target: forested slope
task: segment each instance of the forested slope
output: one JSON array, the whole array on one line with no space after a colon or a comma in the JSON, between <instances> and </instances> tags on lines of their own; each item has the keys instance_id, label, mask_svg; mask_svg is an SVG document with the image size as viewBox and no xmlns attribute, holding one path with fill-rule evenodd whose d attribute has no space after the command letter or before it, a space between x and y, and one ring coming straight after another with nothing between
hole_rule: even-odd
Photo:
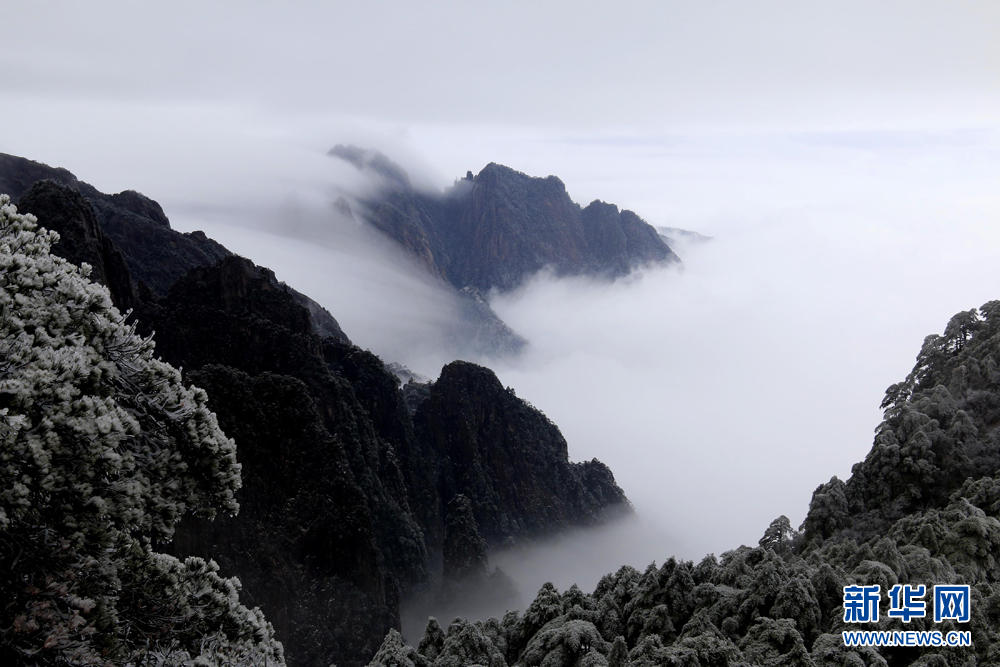
<instances>
[{"instance_id":1,"label":"forested slope","mask_svg":"<svg viewBox=\"0 0 1000 667\"><path fill-rule=\"evenodd\" d=\"M845 483L836 478L816 489L800 533L783 516L773 521L756 547L744 546L697 563L672 559L641 572L627 566L604 577L591 594L573 588L561 593L547 584L525 612L483 622L454 621L445 631L433 620L418 648L406 647L396 633L390 633L371 666L544 665L552 667L586 665L714 665L807 666L918 665L939 667L1000 664L1000 369L1000 300L954 316L941 335L928 336L907 379L888 388L873 448ZM927 616L904 622L887 617L889 588L896 585L970 584L971 621L933 623L933 595L926 595ZM972 647L845 648L841 631L858 629L971 630ZM881 585L881 621L861 627L844 623L844 585Z\"/></svg>"}]
</instances>

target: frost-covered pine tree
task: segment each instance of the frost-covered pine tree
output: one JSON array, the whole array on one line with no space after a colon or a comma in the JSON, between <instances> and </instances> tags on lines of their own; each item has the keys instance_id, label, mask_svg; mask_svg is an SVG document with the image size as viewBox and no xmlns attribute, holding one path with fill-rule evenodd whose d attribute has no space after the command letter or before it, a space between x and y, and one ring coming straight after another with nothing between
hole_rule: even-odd
<instances>
[{"instance_id":1,"label":"frost-covered pine tree","mask_svg":"<svg viewBox=\"0 0 1000 667\"><path fill-rule=\"evenodd\" d=\"M155 551L155 543L171 540L176 522L187 513L211 518L218 509L235 514L240 477L234 443L221 431L201 389L183 386L179 371L153 356L153 341L139 337L112 304L107 289L88 280L89 266L78 267L49 252L58 235L38 227L33 216L18 214L6 195L0 197L0 663L33 665L203 665L284 664L281 647L259 609L249 610L238 602L239 581L219 577L216 564L195 557L183 561Z\"/></svg>"}]
</instances>

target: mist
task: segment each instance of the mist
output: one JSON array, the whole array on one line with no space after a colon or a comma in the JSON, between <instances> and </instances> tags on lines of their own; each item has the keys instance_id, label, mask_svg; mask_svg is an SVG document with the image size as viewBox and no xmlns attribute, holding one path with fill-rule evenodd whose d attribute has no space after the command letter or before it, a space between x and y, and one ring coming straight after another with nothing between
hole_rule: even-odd
<instances>
[{"instance_id":1,"label":"mist","mask_svg":"<svg viewBox=\"0 0 1000 667\"><path fill-rule=\"evenodd\" d=\"M517 544L494 550L489 554L490 567L499 569L515 586L514 595L486 595L471 593L442 601L438 578L425 592L405 601L401 609L402 631L405 638L414 644L420 641L429 617L434 616L445 627L455 617L474 619L502 618L508 610L525 610L544 583L551 583L562 592L575 585L585 592L592 592L603 576L615 572L623 566L631 566L641 571L654 562L661 564L676 550L677 544L659 525L635 514L611 517L604 525L588 528L570 528L544 538L520 540Z\"/></svg>"},{"instance_id":2,"label":"mist","mask_svg":"<svg viewBox=\"0 0 1000 667\"><path fill-rule=\"evenodd\" d=\"M256 6L177 4L168 10L115 3L14 3L4 9L9 29L0 43L0 150L68 169L104 192L138 189L162 204L175 229L203 231L330 309L354 343L433 379L456 356L483 364L560 426L574 461L597 457L609 465L636 509L636 519L489 554L514 580L526 605L543 581L591 589L602 573L676 556L694 560L758 541L771 520L784 513L796 527L805 516L812 490L835 474L843 479L870 448L884 390L907 375L925 335L941 331L952 314L1000 297L1000 45L996 2L868 3L651 3L472 6ZM404 167L417 187L437 191L493 160L534 176L558 175L581 205L598 198L632 210L652 224L692 230L714 237L708 244L675 246L684 266L649 268L617 282L539 274L514 293L489 295L494 310L530 344L517 359L482 358L454 343L455 296L385 238L333 206L341 195L355 203L376 184L327 150L339 142L379 149Z\"/></svg>"},{"instance_id":3,"label":"mist","mask_svg":"<svg viewBox=\"0 0 1000 667\"><path fill-rule=\"evenodd\" d=\"M610 466L642 518L670 536L671 553L647 554L650 560L674 555L691 559L756 542L771 520L784 513L797 525L805 515L812 490L835 474L845 479L870 447L883 391L908 373L925 334L940 332L950 316L1000 296L998 150L995 127L765 133L597 133L584 142L577 133L460 126L441 144L441 128L415 125L403 139L384 128L365 131L332 122L322 127L303 124L294 133L244 132L241 151L226 152L239 137L209 123L201 132L218 132L222 146L195 149L191 175L177 157L165 164L132 154L140 179L131 186L124 175L94 180L75 163L68 166L107 191L135 186L162 202L176 229L203 231L328 307L355 343L432 379L456 356L484 364L560 426L575 461L597 457ZM493 308L530 345L518 360L485 359L444 343L454 317L454 297L397 248L361 222L338 215L333 203L339 196L357 197L373 187L351 165L325 155L340 127L344 141L367 141L402 162L416 182L440 190L465 171L494 160L535 175L559 174L576 202L600 199L633 209L651 223L695 230L714 237L708 244L676 247L684 267L650 268L616 283L539 275L516 293L491 296ZM456 145L469 140L459 164Z\"/></svg>"},{"instance_id":4,"label":"mist","mask_svg":"<svg viewBox=\"0 0 1000 667\"><path fill-rule=\"evenodd\" d=\"M492 367L503 382L558 423L575 461L597 457L610 466L636 509L636 519L596 531L577 531L491 554L528 604L545 580L590 591L602 575L625 564L640 568L673 556L694 560L758 541L772 519L786 514L796 527L804 518L812 491L833 475L846 479L871 446L884 390L909 372L924 336L939 331L953 314L1000 296L998 172L994 132L685 135L664 151L662 141L603 142L597 145L568 144L563 137L548 143L508 141L527 164L560 141L559 162L571 196L584 203L600 188L615 192L653 224L667 224L713 235L711 242L675 246L683 265L650 267L619 281L537 275L515 293L491 295L492 307L529 345L519 358L462 357ZM332 188L311 204L300 198L249 221L193 214L174 220L182 228L202 228L239 253L274 269L282 280L317 299L339 318L349 336L389 361L398 361L432 379L456 354L440 342L449 316L448 295L394 246L355 221L337 220L330 202L346 185ZM507 606L472 599L439 605L433 597L416 600L403 611L411 640L427 615L502 615ZM651 205L652 215L633 203L652 196L659 182L673 195ZM595 181L595 163L614 177ZM572 157L590 156L574 170Z\"/></svg>"},{"instance_id":5,"label":"mist","mask_svg":"<svg viewBox=\"0 0 1000 667\"><path fill-rule=\"evenodd\" d=\"M357 184L332 184L312 202L301 196L247 216L190 212L173 219L179 229L202 228L233 250L275 270L279 278L326 305L356 343L433 379L456 356L484 364L561 427L575 461L596 457L607 463L643 518L670 536L674 555L691 559L756 542L771 520L784 513L797 525L804 517L812 490L835 474L845 479L870 447L884 389L907 376L925 335L941 331L950 316L1000 296L1000 229L992 223L1000 212L994 132L971 132L687 135L671 151L651 142L611 143L568 150L569 157L590 156L585 165L562 175L573 198L586 203L601 184L587 179L598 163L614 178L602 184L650 221L712 234L710 243L677 246L683 267L649 268L617 282L540 274L515 293L491 295L493 309L530 344L518 359L489 359L445 345L442 334L453 316L451 294L370 227L338 218L330 201ZM647 212L633 203L654 193L659 182L672 191ZM530 164L548 144L510 141ZM673 175L682 173L686 189L672 185ZM619 174L636 175L623 187Z\"/></svg>"},{"instance_id":6,"label":"mist","mask_svg":"<svg viewBox=\"0 0 1000 667\"><path fill-rule=\"evenodd\" d=\"M298 201L283 209L239 215L221 208L210 214L187 213L171 220L175 228L187 231L202 230L234 252L276 271L278 279L305 293L329 310L353 342L380 355L387 362L401 363L415 371L436 376L440 366L465 351L461 340L456 340L460 305L454 292L419 267L404 251L369 227L339 214L331 204L311 206Z\"/></svg>"}]
</instances>

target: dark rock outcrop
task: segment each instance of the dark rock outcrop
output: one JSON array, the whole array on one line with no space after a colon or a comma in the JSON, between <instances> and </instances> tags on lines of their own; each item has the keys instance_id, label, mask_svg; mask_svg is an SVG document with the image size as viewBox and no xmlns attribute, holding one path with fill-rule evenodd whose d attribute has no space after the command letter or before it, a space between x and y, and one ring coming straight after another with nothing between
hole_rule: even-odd
<instances>
[{"instance_id":1,"label":"dark rock outcrop","mask_svg":"<svg viewBox=\"0 0 1000 667\"><path fill-rule=\"evenodd\" d=\"M167 217L157 202L133 190L109 195L78 179L66 169L53 167L24 158L0 153L0 192L8 195L24 212L32 212L31 207L46 206L43 199L54 197L51 184L47 194L34 194L26 204L21 201L37 181L46 180L62 185L64 194L74 190L82 199L73 204L78 210L91 209L93 213L77 213L72 215L96 216L99 230L107 241L102 241L103 264L99 267L89 258L67 258L74 262L87 261L95 267L94 278L108 286L112 293L121 296L115 302L123 311L137 304L129 293L146 290L163 297L175 282L193 268L210 266L232 253L200 231L182 233L172 229ZM331 335L346 342L347 337L331 314L307 296L289 288L290 295L310 312L313 328L321 335ZM66 233L95 234L83 231L91 222L70 223L58 217L44 223L46 227L57 229L56 224L67 224ZM119 256L123 258L134 286L124 285L121 271L114 268ZM60 209L54 204L45 211L46 217ZM102 277L105 266L112 272L106 282ZM64 249L78 243L63 242ZM86 237L79 240L86 245Z\"/></svg>"},{"instance_id":2,"label":"dark rock outcrop","mask_svg":"<svg viewBox=\"0 0 1000 667\"><path fill-rule=\"evenodd\" d=\"M53 248L57 254L77 265L87 262L91 267L90 278L108 287L115 303L123 312L136 307L139 301L124 256L111 239L101 230L93 205L76 190L55 180L43 180L35 183L22 194L18 203L19 210L23 213L31 213L43 222L43 226L60 234L60 241Z\"/></svg>"},{"instance_id":3,"label":"dark rock outcrop","mask_svg":"<svg viewBox=\"0 0 1000 667\"><path fill-rule=\"evenodd\" d=\"M533 274L549 267L559 275L602 275L615 278L646 265L679 261L660 235L636 214L596 200L584 209L571 200L562 181L555 177L535 178L493 162L475 176L470 173L441 195L414 191L405 172L380 153L351 146L338 146L330 153L382 177L384 188L366 204L369 209L369 223L407 249L422 265L458 289L472 287L482 291L515 289Z\"/></svg>"},{"instance_id":4,"label":"dark rock outcrop","mask_svg":"<svg viewBox=\"0 0 1000 667\"><path fill-rule=\"evenodd\" d=\"M409 379L406 383L402 385L402 390L407 407L411 415L415 412L420 403L429 398L431 382L419 382L413 379Z\"/></svg>"},{"instance_id":5,"label":"dark rock outcrop","mask_svg":"<svg viewBox=\"0 0 1000 667\"><path fill-rule=\"evenodd\" d=\"M116 201L119 195L102 195L91 197L100 219L102 227L121 249L127 260L134 279L147 285L157 294L165 294L173 283L192 269L211 265L231 253L220 244L210 239L202 232L181 233L170 228L165 216L160 215L152 218L137 212L148 209L137 204L139 200L131 198L124 200L134 208L122 208Z\"/></svg>"},{"instance_id":6,"label":"dark rock outcrop","mask_svg":"<svg viewBox=\"0 0 1000 667\"><path fill-rule=\"evenodd\" d=\"M109 195L78 179L66 169L53 167L16 156L0 154L0 191L11 196L12 201L18 204L21 197L36 181L45 179L55 181L76 190L93 205L102 231L113 240L126 259L134 281L146 283L157 294L165 294L174 281L196 266L209 266L222 257L231 254L223 246L210 239L202 232L180 233L171 228L167 217L158 203L139 193L131 190Z\"/></svg>"},{"instance_id":7,"label":"dark rock outcrop","mask_svg":"<svg viewBox=\"0 0 1000 667\"><path fill-rule=\"evenodd\" d=\"M465 495L459 494L448 503L445 528L445 537L443 547L443 573L445 578L460 579L472 576L485 576L488 571L488 561L486 543L480 534L473 513L471 503Z\"/></svg>"},{"instance_id":8,"label":"dark rock outcrop","mask_svg":"<svg viewBox=\"0 0 1000 667\"><path fill-rule=\"evenodd\" d=\"M545 415L516 396L512 390L504 387L491 370L468 362L456 361L444 367L438 380L431 385L428 398L417 406L413 419L418 438L440 462L437 472L442 495L446 500L462 493L470 499L479 530L490 544L498 544L513 536L542 534L570 525L587 525L601 521L602 513L610 508L628 508L627 500L608 469L598 461L569 463L567 443L557 427Z\"/></svg>"},{"instance_id":9,"label":"dark rock outcrop","mask_svg":"<svg viewBox=\"0 0 1000 667\"><path fill-rule=\"evenodd\" d=\"M521 605L521 597L514 582L498 567L491 571L487 551L487 542L480 535L469 498L460 493L447 504L443 550L443 576L440 588L433 593L434 609L449 615L449 611L472 605L473 609L509 608Z\"/></svg>"},{"instance_id":10,"label":"dark rock outcrop","mask_svg":"<svg viewBox=\"0 0 1000 667\"><path fill-rule=\"evenodd\" d=\"M127 190L120 193L110 195L108 198L111 203L120 208L131 212L141 217L154 222L165 228L170 229L170 223L159 203L133 190Z\"/></svg>"},{"instance_id":11,"label":"dark rock outcrop","mask_svg":"<svg viewBox=\"0 0 1000 667\"><path fill-rule=\"evenodd\" d=\"M394 378L375 356L333 338L321 338L313 332L308 311L297 303L287 289L275 284L272 273L240 257L226 257L213 267L196 269L176 283L167 296L151 305L140 316L141 328L156 331L157 350L166 360L191 372L208 365L222 365L255 376L265 372L290 377L304 383L317 406L328 433L345 448L348 463L369 504L375 521L376 540L390 573L405 585L422 579L425 567L421 531L410 517L405 485L390 441L405 437L405 409ZM352 361L358 393L343 367Z\"/></svg>"},{"instance_id":12,"label":"dark rock outcrop","mask_svg":"<svg viewBox=\"0 0 1000 667\"><path fill-rule=\"evenodd\" d=\"M626 275L639 266L665 261L669 258L676 258L663 241L656 229L644 221L634 212L627 210L620 211L615 205L596 200L581 211L580 218L584 231L590 264L588 273L607 273L613 276Z\"/></svg>"},{"instance_id":13,"label":"dark rock outcrop","mask_svg":"<svg viewBox=\"0 0 1000 667\"><path fill-rule=\"evenodd\" d=\"M71 172L63 168L54 168L42 163L11 155L0 153L0 193L9 195L12 202L17 203L22 194L38 181L43 180L52 180L78 190L83 184Z\"/></svg>"},{"instance_id":14,"label":"dark rock outcrop","mask_svg":"<svg viewBox=\"0 0 1000 667\"><path fill-rule=\"evenodd\" d=\"M344 446L326 429L319 406L302 380L267 372L252 376L228 366L210 365L187 375L190 381L207 390L224 431L238 443L243 482L239 496L240 514L213 521L187 521L180 526L172 548L178 554L211 555L226 573L238 574L243 585L242 598L246 604L262 607L286 647L289 665L351 664L374 651L372 630L398 628L398 593L377 548L372 515L367 500L348 463Z\"/></svg>"}]
</instances>

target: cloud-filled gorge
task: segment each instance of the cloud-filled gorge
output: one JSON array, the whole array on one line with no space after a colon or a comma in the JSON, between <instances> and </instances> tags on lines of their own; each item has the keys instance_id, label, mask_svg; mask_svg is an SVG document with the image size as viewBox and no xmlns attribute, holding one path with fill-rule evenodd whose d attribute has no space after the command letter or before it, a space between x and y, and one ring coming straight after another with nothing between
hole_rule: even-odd
<instances>
[{"instance_id":1,"label":"cloud-filled gorge","mask_svg":"<svg viewBox=\"0 0 1000 667\"><path fill-rule=\"evenodd\" d=\"M650 268L615 283L586 277L558 278L543 272L514 292L490 297L497 314L531 343L516 359L463 357L494 368L502 381L549 416L568 438L571 460L600 459L609 465L636 508L639 522L616 529L612 539L566 540L565 552L554 546L493 556L514 578L527 602L540 582L559 579L590 589L601 575L626 562L638 567L673 555L691 559L756 542L771 520L785 513L796 527L804 516L812 490L835 474L845 479L870 446L884 389L905 376L924 336L936 332L955 310L973 308L994 297L998 276L995 234L977 222L998 212L996 194L988 187L994 166L974 162L956 177L934 185L927 172L942 155L942 147L852 149L796 146L794 160L785 153L787 138L735 140L733 151L745 153L746 169L734 175L726 155L702 165L691 195L676 198L677 214L659 219L640 210L650 223L692 228L715 237L707 243L677 245L683 267ZM338 217L331 204L335 193L307 204L297 199L293 221L286 206L255 214L260 218L248 226L246 215L175 215L178 228L201 228L233 250L275 270L279 278L317 299L335 315L356 343L433 379L456 352L439 342L453 312L452 296L395 247L362 225ZM874 196L866 175L854 172L859 160L878 159L887 188ZM796 186L819 177L836 178L836 192L807 193ZM706 193L714 187L720 200L745 197L746 213L706 202ZM693 150L671 157L672 172L701 162ZM968 194L960 218L949 205L957 190ZM584 204L593 192L577 197L572 177L566 179L570 196ZM944 160L954 159L961 149L943 149ZM621 163L632 156L610 152ZM923 186L918 197L907 183Z\"/></svg>"}]
</instances>

